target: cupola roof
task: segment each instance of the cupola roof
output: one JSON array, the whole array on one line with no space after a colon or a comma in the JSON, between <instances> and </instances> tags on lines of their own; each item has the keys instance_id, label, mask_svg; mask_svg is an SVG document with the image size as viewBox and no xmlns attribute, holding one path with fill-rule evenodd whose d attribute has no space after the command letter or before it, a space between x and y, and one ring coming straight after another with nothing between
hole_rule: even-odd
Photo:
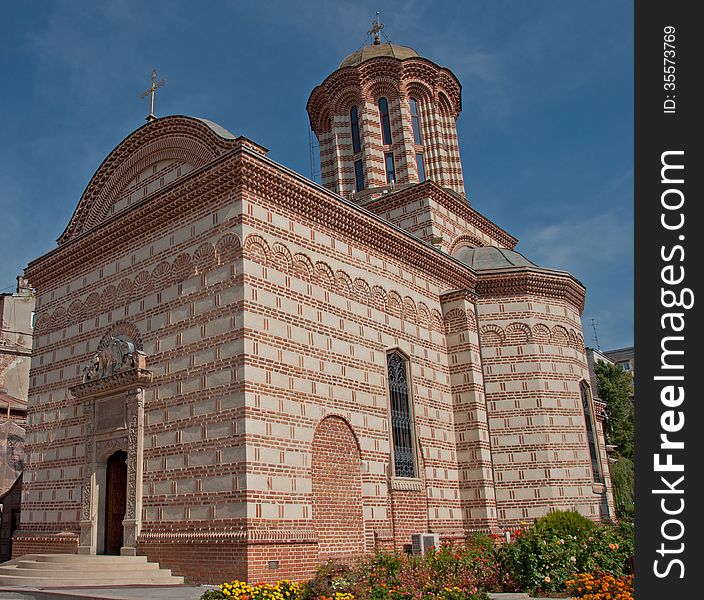
<instances>
[{"instance_id":1,"label":"cupola roof","mask_svg":"<svg viewBox=\"0 0 704 600\"><path fill-rule=\"evenodd\" d=\"M538 266L516 251L492 246L486 246L477 248L463 247L457 250L454 254L455 258L471 267L476 271L515 267L530 267L537 268Z\"/></svg>"},{"instance_id":2,"label":"cupola roof","mask_svg":"<svg viewBox=\"0 0 704 600\"><path fill-rule=\"evenodd\" d=\"M402 60L419 56L417 52L408 46L404 46L388 42L378 44L366 45L360 49L344 58L340 64L340 68L358 65L365 61L379 57L393 57Z\"/></svg>"}]
</instances>

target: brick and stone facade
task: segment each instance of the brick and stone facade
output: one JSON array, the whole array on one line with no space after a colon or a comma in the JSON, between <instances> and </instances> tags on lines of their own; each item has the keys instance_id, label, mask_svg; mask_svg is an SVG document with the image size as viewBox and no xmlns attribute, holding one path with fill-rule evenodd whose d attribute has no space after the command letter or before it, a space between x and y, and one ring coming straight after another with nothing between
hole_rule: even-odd
<instances>
[{"instance_id":1,"label":"brick and stone facade","mask_svg":"<svg viewBox=\"0 0 704 600\"><path fill-rule=\"evenodd\" d=\"M462 194L459 161L444 163L441 150L428 165L428 181L419 184L406 169L407 185L359 195L349 186L347 168L325 171L326 190L269 159L265 148L199 118L172 116L153 120L130 135L106 158L87 187L57 248L30 264L26 272L37 291L37 316L32 366L21 526L13 541L13 556L34 552L105 552L106 491L110 457L124 451L127 465L123 554L142 554L194 580L302 578L325 557L354 555L380 547L405 548L413 533L438 532L445 540L460 540L475 530L496 532L557 508L575 508L594 519L609 518L612 506L599 413L589 412L599 442L604 480L594 482L579 383L588 378L580 322L585 289L568 273L540 268L512 250L517 240L471 208ZM459 85L451 73L414 54L404 58L373 54L336 72L356 98L375 93L359 88L360 69L393 70L394 86L409 76L435 78L428 97L447 93L454 119L459 108ZM397 442L398 412L390 397L406 400L406 447ZM404 389L391 392L390 356L404 363ZM388 88L393 118L412 134L402 103ZM361 126L373 170L375 134ZM337 156L344 150L321 140L321 152ZM397 467L403 449L408 471L401 476Z\"/></svg>"}]
</instances>

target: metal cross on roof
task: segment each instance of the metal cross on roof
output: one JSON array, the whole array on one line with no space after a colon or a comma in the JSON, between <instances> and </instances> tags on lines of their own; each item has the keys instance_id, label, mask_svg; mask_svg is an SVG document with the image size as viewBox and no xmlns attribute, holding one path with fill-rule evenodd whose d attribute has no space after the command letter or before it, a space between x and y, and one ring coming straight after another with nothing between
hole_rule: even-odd
<instances>
[{"instance_id":1,"label":"metal cross on roof","mask_svg":"<svg viewBox=\"0 0 704 600\"><path fill-rule=\"evenodd\" d=\"M372 23L372 27L367 33L367 35L374 35L373 45L378 45L382 42L380 42L379 32L384 28L384 24L381 23L379 18L380 14L380 11L377 11L375 20Z\"/></svg>"},{"instance_id":2,"label":"metal cross on roof","mask_svg":"<svg viewBox=\"0 0 704 600\"><path fill-rule=\"evenodd\" d=\"M157 82L156 79L156 69L153 68L151 78L151 87L147 90L142 93L140 97L142 99L151 94L150 109L149 115L145 119L150 122L156 119L154 112L154 105L155 91L166 84L165 78Z\"/></svg>"}]
</instances>

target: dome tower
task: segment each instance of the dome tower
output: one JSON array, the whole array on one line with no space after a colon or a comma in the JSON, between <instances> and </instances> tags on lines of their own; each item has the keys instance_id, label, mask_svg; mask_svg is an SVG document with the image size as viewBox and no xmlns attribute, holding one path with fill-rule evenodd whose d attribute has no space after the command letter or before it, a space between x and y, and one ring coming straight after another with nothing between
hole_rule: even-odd
<instances>
[{"instance_id":1,"label":"dome tower","mask_svg":"<svg viewBox=\"0 0 704 600\"><path fill-rule=\"evenodd\" d=\"M400 189L429 179L464 196L464 188L456 127L456 121L461 110L461 85L452 72L418 55L412 48L390 43L380 43L377 35L374 42L347 56L336 70L312 91L307 106L311 126L319 141L322 182L324 186L348 198L363 202L391 189Z\"/></svg>"}]
</instances>

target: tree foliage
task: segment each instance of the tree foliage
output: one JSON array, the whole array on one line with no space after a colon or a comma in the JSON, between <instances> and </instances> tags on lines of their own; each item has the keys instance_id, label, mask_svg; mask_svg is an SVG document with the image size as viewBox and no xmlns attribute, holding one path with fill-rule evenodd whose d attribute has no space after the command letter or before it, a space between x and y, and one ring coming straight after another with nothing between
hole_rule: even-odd
<instances>
[{"instance_id":1,"label":"tree foliage","mask_svg":"<svg viewBox=\"0 0 704 600\"><path fill-rule=\"evenodd\" d=\"M595 366L600 399L606 403L607 419L605 431L607 443L615 445L620 456L634 460L634 407L632 398L633 392L632 378L631 374L622 370L619 366L599 361Z\"/></svg>"},{"instance_id":2,"label":"tree foliage","mask_svg":"<svg viewBox=\"0 0 704 600\"><path fill-rule=\"evenodd\" d=\"M607 419L605 426L606 443L616 445L616 452L610 465L610 470L617 516L621 518L633 516L634 508L634 421L633 382L631 373L623 371L619 366L599 361L595 366L600 399L606 403Z\"/></svg>"}]
</instances>

